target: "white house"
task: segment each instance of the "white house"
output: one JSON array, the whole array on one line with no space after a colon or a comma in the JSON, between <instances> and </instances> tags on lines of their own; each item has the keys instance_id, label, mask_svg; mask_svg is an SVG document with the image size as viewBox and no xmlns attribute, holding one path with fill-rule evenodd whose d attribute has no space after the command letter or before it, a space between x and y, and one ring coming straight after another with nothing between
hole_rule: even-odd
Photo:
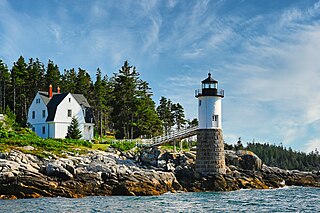
<instances>
[{"instance_id":1,"label":"white house","mask_svg":"<svg viewBox=\"0 0 320 213\"><path fill-rule=\"evenodd\" d=\"M67 129L71 122L73 116L77 118L82 135L81 139L88 140L92 140L93 138L94 120L93 115L93 111L86 99L82 94L60 93L60 89L56 92L52 92L52 87L50 84L49 92L38 91L29 109L28 114L28 122L31 126L32 130L39 136L43 138L65 138L67 133Z\"/></svg>"}]
</instances>

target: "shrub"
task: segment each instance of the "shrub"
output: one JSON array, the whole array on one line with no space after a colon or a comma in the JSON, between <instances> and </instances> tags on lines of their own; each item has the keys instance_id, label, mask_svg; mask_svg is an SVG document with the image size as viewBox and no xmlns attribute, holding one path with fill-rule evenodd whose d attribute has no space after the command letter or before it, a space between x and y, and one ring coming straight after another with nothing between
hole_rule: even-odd
<instances>
[{"instance_id":1,"label":"shrub","mask_svg":"<svg viewBox=\"0 0 320 213\"><path fill-rule=\"evenodd\" d=\"M126 151L131 149L135 147L136 145L136 143L132 141L120 141L116 142L112 142L110 146L114 148L118 149L122 151Z\"/></svg>"}]
</instances>

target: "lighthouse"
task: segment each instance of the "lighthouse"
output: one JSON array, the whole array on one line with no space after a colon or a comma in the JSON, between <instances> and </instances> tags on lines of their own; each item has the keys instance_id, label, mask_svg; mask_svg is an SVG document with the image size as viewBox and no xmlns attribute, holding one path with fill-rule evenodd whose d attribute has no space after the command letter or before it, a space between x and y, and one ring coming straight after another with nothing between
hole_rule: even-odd
<instances>
[{"instance_id":1,"label":"lighthouse","mask_svg":"<svg viewBox=\"0 0 320 213\"><path fill-rule=\"evenodd\" d=\"M218 85L218 81L212 78L210 72L207 78L202 81L201 89L195 91L195 96L198 100L198 114L199 126L197 132L197 142L196 165L196 171L201 173L205 175L215 173L226 174L225 163L224 142L223 138L222 125L222 99L224 96L224 90L219 90Z\"/></svg>"}]
</instances>

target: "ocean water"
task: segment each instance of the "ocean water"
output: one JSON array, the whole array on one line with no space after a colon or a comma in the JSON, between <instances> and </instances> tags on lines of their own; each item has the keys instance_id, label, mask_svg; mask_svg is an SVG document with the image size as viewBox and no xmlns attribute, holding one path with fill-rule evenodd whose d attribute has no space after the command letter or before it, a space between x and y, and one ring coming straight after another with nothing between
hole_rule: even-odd
<instances>
[{"instance_id":1,"label":"ocean water","mask_svg":"<svg viewBox=\"0 0 320 213\"><path fill-rule=\"evenodd\" d=\"M244 190L229 192L212 192L190 193L169 193L159 196L140 197L112 196L100 197L102 196L79 198L80 199L60 198L43 198L31 199L9 200L0 200L0 213L12 212L16 213L23 212L67 212L65 213L82 212L148 212L313 212L320 212L320 188L296 187L285 187L280 189L260 190Z\"/></svg>"}]
</instances>

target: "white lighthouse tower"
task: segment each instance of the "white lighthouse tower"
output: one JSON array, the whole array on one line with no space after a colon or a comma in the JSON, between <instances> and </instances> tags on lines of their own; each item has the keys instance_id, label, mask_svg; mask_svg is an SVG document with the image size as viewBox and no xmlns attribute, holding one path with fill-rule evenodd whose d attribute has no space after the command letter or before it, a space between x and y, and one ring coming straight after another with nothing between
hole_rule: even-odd
<instances>
[{"instance_id":1,"label":"white lighthouse tower","mask_svg":"<svg viewBox=\"0 0 320 213\"><path fill-rule=\"evenodd\" d=\"M198 113L199 125L199 129L211 129L222 128L222 124L221 119L222 121L221 101L224 96L224 91L222 90L218 91L218 81L212 78L210 72L207 79L206 77L206 79L202 81L202 89L196 91L196 96L198 99Z\"/></svg>"},{"instance_id":2,"label":"white lighthouse tower","mask_svg":"<svg viewBox=\"0 0 320 213\"><path fill-rule=\"evenodd\" d=\"M207 78L202 81L202 89L196 90L195 97L198 98L198 114L199 126L197 134L197 144L196 167L196 171L206 175L212 173L220 173L225 174L225 164L224 143L222 129L222 105L221 103L224 96L224 91L218 89L218 81L212 78L210 72Z\"/></svg>"}]
</instances>

